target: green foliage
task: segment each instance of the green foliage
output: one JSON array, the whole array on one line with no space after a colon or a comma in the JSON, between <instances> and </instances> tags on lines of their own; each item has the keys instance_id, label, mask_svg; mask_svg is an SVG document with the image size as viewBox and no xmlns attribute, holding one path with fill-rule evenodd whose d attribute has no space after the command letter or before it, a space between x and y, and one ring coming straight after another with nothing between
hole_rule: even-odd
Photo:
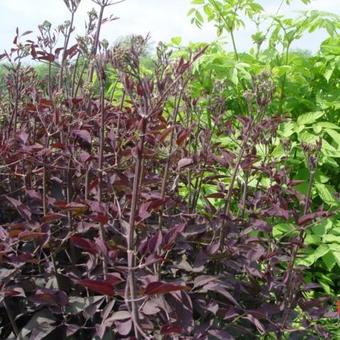
<instances>
[{"instance_id":1,"label":"green foliage","mask_svg":"<svg viewBox=\"0 0 340 340\"><path fill-rule=\"evenodd\" d=\"M193 16L193 22L199 27L201 27L204 21L203 16L206 16L208 22L214 21L217 30L217 34L221 35L224 31L231 32L245 25L243 20L240 18L240 14L245 14L249 18L253 18L257 14L261 13L263 10L262 6L253 0L193 0L191 4L200 6L200 10L191 10L188 14Z\"/></svg>"},{"instance_id":2,"label":"green foliage","mask_svg":"<svg viewBox=\"0 0 340 340\"><path fill-rule=\"evenodd\" d=\"M6 69L4 65L5 64L0 64L0 91L3 91L5 88L5 81Z\"/></svg>"},{"instance_id":3,"label":"green foliage","mask_svg":"<svg viewBox=\"0 0 340 340\"><path fill-rule=\"evenodd\" d=\"M335 296L339 291L340 263L340 232L339 213L333 217L316 223L310 229L305 241L306 247L303 252L303 256L299 259L298 264L305 266L310 269L306 277L311 281L318 282L326 293Z\"/></svg>"},{"instance_id":4,"label":"green foliage","mask_svg":"<svg viewBox=\"0 0 340 340\"><path fill-rule=\"evenodd\" d=\"M307 194L309 173L306 158L301 149L301 144L314 144L320 141L322 145L311 193L312 205L315 209L322 204L332 215L329 219L316 222L306 230L305 244L297 263L307 267L306 278L312 282L318 282L326 294L335 296L339 293L340 263L340 217L339 213L340 171L340 37L340 18L335 14L313 10L304 12L294 19L278 15L271 17L264 28L266 22L262 7L254 1L236 1L192 0L194 7L188 14L195 25L202 28L205 20L214 23L218 36L225 33L230 37L233 44L233 53L228 52L218 43L213 43L194 69L195 80L191 85L193 96L210 95L212 100L217 87L226 108L224 119L246 113L251 114L243 96L244 91L252 86L254 76L264 71L270 72L276 88L272 103L268 109L268 114L283 114L286 118L279 128L279 138L273 141L270 157L278 162L285 160L285 165L293 169L294 179L303 181L295 187L303 195ZM238 53L234 32L245 24L240 15L253 21L258 29L252 36L254 47L247 53ZM328 37L322 42L319 52L315 54L304 51L292 51L291 46L306 34L321 29L328 33ZM299 234L293 222L281 223L274 225L272 236L279 241L296 238ZM217 122L211 115L208 102L201 102L201 123L212 129ZM238 150L233 140L228 136L214 136L216 143L230 150ZM256 145L257 154L262 160L268 158L268 154L263 146ZM218 209L221 205L221 199L210 199L210 203ZM256 186L257 180L249 179L249 186ZM291 146L288 151L283 144L286 139ZM261 185L268 185L265 178L260 178ZM333 324L326 319L325 323L332 329ZM206 186L204 191L208 194L211 190ZM303 0L306 5L310 0ZM288 0L286 4L292 3Z\"/></svg>"}]
</instances>

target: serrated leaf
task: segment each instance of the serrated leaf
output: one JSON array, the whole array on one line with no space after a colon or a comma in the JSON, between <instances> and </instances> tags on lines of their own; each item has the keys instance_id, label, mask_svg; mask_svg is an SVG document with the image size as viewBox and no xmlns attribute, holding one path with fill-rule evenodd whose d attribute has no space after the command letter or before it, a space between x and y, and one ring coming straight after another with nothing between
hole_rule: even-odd
<instances>
[{"instance_id":1,"label":"serrated leaf","mask_svg":"<svg viewBox=\"0 0 340 340\"><path fill-rule=\"evenodd\" d=\"M340 126L337 125L333 123L329 122L317 122L315 125L319 127L324 128L336 130L340 130Z\"/></svg>"},{"instance_id":2,"label":"serrated leaf","mask_svg":"<svg viewBox=\"0 0 340 340\"><path fill-rule=\"evenodd\" d=\"M289 122L281 124L279 129L280 133L283 137L289 137L293 134L295 133L295 129L296 125L294 122Z\"/></svg>"},{"instance_id":3,"label":"serrated leaf","mask_svg":"<svg viewBox=\"0 0 340 340\"><path fill-rule=\"evenodd\" d=\"M338 203L332 192L336 191L329 185L324 184L320 183L315 183L315 186L318 193L320 197L323 201L329 205L333 206L337 206L338 204Z\"/></svg>"},{"instance_id":4,"label":"serrated leaf","mask_svg":"<svg viewBox=\"0 0 340 340\"><path fill-rule=\"evenodd\" d=\"M313 130L315 134L320 134L322 131L322 127L315 124L313 124Z\"/></svg>"},{"instance_id":5,"label":"serrated leaf","mask_svg":"<svg viewBox=\"0 0 340 340\"><path fill-rule=\"evenodd\" d=\"M272 153L272 156L275 158L280 158L286 155L286 150L285 152L284 148L282 144L278 144L280 145L277 145L274 149Z\"/></svg>"},{"instance_id":6,"label":"serrated leaf","mask_svg":"<svg viewBox=\"0 0 340 340\"><path fill-rule=\"evenodd\" d=\"M326 282L324 278L322 278L318 280L318 282L322 287L327 294L331 295L332 293L332 291L329 284Z\"/></svg>"},{"instance_id":7,"label":"serrated leaf","mask_svg":"<svg viewBox=\"0 0 340 340\"><path fill-rule=\"evenodd\" d=\"M320 236L312 234L307 234L305 240L305 244L308 245L319 245L321 243L321 239Z\"/></svg>"},{"instance_id":8,"label":"serrated leaf","mask_svg":"<svg viewBox=\"0 0 340 340\"><path fill-rule=\"evenodd\" d=\"M230 77L231 75L231 81L234 83L232 84L238 85L239 81L238 76L238 71L236 67L232 69L231 72Z\"/></svg>"},{"instance_id":9,"label":"serrated leaf","mask_svg":"<svg viewBox=\"0 0 340 340\"><path fill-rule=\"evenodd\" d=\"M304 125L308 125L313 123L317 121L317 119L318 119L324 115L324 112L320 111L315 111L317 112L309 112L299 116L297 120L297 124L301 126Z\"/></svg>"},{"instance_id":10,"label":"serrated leaf","mask_svg":"<svg viewBox=\"0 0 340 340\"><path fill-rule=\"evenodd\" d=\"M333 74L335 68L334 66L332 67L327 67L326 71L324 72L324 76L328 83L330 79Z\"/></svg>"},{"instance_id":11,"label":"serrated leaf","mask_svg":"<svg viewBox=\"0 0 340 340\"><path fill-rule=\"evenodd\" d=\"M288 65L285 65L281 66L277 66L273 68L273 73L279 77L280 77L286 74L290 71L292 67Z\"/></svg>"},{"instance_id":12,"label":"serrated leaf","mask_svg":"<svg viewBox=\"0 0 340 340\"><path fill-rule=\"evenodd\" d=\"M335 158L339 158L340 156L340 150L338 150L329 143L324 139L323 138L321 151L326 157Z\"/></svg>"},{"instance_id":13,"label":"serrated leaf","mask_svg":"<svg viewBox=\"0 0 340 340\"><path fill-rule=\"evenodd\" d=\"M332 250L332 254L334 257L336 261L338 266L340 267L340 249L339 251L335 250Z\"/></svg>"},{"instance_id":14,"label":"serrated leaf","mask_svg":"<svg viewBox=\"0 0 340 340\"><path fill-rule=\"evenodd\" d=\"M335 256L334 257L332 250L322 257L322 260L326 266L328 270L328 271L332 271L335 265L337 264Z\"/></svg>"},{"instance_id":15,"label":"serrated leaf","mask_svg":"<svg viewBox=\"0 0 340 340\"><path fill-rule=\"evenodd\" d=\"M318 259L326 255L330 250L327 244L322 244L311 253L305 257L298 261L300 265L310 266L314 264Z\"/></svg>"},{"instance_id":16,"label":"serrated leaf","mask_svg":"<svg viewBox=\"0 0 340 340\"><path fill-rule=\"evenodd\" d=\"M332 229L333 224L331 219L325 219L323 220L322 220L313 225L311 231L316 235L322 236L326 234L330 229Z\"/></svg>"},{"instance_id":17,"label":"serrated leaf","mask_svg":"<svg viewBox=\"0 0 340 340\"><path fill-rule=\"evenodd\" d=\"M196 11L195 14L195 18L198 24L199 22L199 24L203 23L204 20L203 17L199 11Z\"/></svg>"},{"instance_id":18,"label":"serrated leaf","mask_svg":"<svg viewBox=\"0 0 340 340\"><path fill-rule=\"evenodd\" d=\"M340 237L335 235L330 234L326 234L325 236L324 234L323 241L325 243L332 243L333 245L336 244L339 246L339 252L340 250Z\"/></svg>"},{"instance_id":19,"label":"serrated leaf","mask_svg":"<svg viewBox=\"0 0 340 340\"><path fill-rule=\"evenodd\" d=\"M326 131L329 136L333 139L336 144L338 149L340 150L340 134L337 132L331 129L327 129Z\"/></svg>"},{"instance_id":20,"label":"serrated leaf","mask_svg":"<svg viewBox=\"0 0 340 340\"><path fill-rule=\"evenodd\" d=\"M205 13L208 17L208 21L209 19L210 18L211 18L210 20L214 17L214 13L210 5L208 4L207 3L204 7L204 11Z\"/></svg>"},{"instance_id":21,"label":"serrated leaf","mask_svg":"<svg viewBox=\"0 0 340 340\"><path fill-rule=\"evenodd\" d=\"M292 234L296 231L294 225L289 223L282 223L275 225L273 228L273 237L277 239L288 236L292 236Z\"/></svg>"},{"instance_id":22,"label":"serrated leaf","mask_svg":"<svg viewBox=\"0 0 340 340\"><path fill-rule=\"evenodd\" d=\"M319 137L306 131L304 131L300 133L298 137L299 137L299 141L310 144L315 144L319 139Z\"/></svg>"}]
</instances>

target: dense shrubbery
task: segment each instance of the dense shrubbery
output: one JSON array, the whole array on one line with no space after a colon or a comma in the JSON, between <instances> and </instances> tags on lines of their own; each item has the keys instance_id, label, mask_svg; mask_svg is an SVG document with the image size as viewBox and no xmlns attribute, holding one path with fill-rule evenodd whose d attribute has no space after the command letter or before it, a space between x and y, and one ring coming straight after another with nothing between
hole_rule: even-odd
<instances>
[{"instance_id":1,"label":"dense shrubbery","mask_svg":"<svg viewBox=\"0 0 340 340\"><path fill-rule=\"evenodd\" d=\"M47 21L39 27L40 35L35 43L17 32L11 52L4 54L4 79L1 85L0 170L1 338L70 339L158 338L173 339L332 338L338 330L335 309L340 264L339 231L339 159L340 155L339 22L335 16L311 11L296 19L274 18L265 32L253 34L256 49L248 53L238 53L234 33L240 24L237 10L244 11L254 21L262 8L252 1L193 1L198 7L191 11L195 24L203 25L202 7L209 20L216 22L219 33L227 32L234 43L234 53L228 53L218 44L198 44L182 47L178 37L168 45L160 44L153 57L147 54L148 38L134 36L111 48L99 36L109 0L95 0L101 11L89 13L86 35L70 46L73 22L80 0L65 0L72 20L54 30ZM317 56L289 51L291 43L306 31L326 27L329 33ZM24 65L27 56L43 63L43 68Z\"/></svg>"}]
</instances>

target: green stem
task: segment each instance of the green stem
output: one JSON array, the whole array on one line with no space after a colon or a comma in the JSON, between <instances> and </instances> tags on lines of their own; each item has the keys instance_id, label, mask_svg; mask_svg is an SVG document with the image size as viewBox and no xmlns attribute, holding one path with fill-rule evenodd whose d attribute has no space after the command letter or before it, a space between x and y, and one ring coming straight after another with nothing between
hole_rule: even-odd
<instances>
[{"instance_id":1,"label":"green stem","mask_svg":"<svg viewBox=\"0 0 340 340\"><path fill-rule=\"evenodd\" d=\"M230 33L234 51L236 59L237 60L239 60L239 57L237 49L234 35L233 30L230 26L225 17L221 11L219 7L216 3L215 0L211 0L211 2L218 13L220 17L220 19L224 22L225 26L225 27L229 33ZM236 10L235 13L236 15Z\"/></svg>"},{"instance_id":2,"label":"green stem","mask_svg":"<svg viewBox=\"0 0 340 340\"><path fill-rule=\"evenodd\" d=\"M285 96L285 89L287 77L286 72L283 76L283 78L281 84L280 104L280 108L279 111L281 115L283 112L283 103ZM289 52L290 44L288 44L285 53L285 62L284 60L285 65L288 65L289 57Z\"/></svg>"},{"instance_id":3,"label":"green stem","mask_svg":"<svg viewBox=\"0 0 340 340\"><path fill-rule=\"evenodd\" d=\"M230 30L230 33L233 47L235 55L235 57L237 61L239 60L239 56L236 45L234 34L233 30Z\"/></svg>"}]
</instances>

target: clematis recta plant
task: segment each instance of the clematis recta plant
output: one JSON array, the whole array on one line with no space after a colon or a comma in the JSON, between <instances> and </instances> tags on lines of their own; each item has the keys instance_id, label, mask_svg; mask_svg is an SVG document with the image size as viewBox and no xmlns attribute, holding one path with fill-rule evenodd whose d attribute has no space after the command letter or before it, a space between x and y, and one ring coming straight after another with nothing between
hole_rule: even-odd
<instances>
[{"instance_id":1,"label":"clematis recta plant","mask_svg":"<svg viewBox=\"0 0 340 340\"><path fill-rule=\"evenodd\" d=\"M107 1L93 1L99 6L100 14L90 11L86 37L77 37L77 43L69 48L73 30L73 18L81 1L65 1L71 15L71 22L54 30L48 22L39 27L40 35L35 42L16 32L13 50L0 56L6 61L6 86L1 92L0 151L0 292L1 338L57 339L147 339L162 338L166 339L253 338L264 336L282 338L288 334L325 337L329 334L314 320L330 312L325 297L314 299L310 293L318 286L305 281L297 261L304 245L305 232L314 221L330 216L333 212L311 204L311 193L321 145L302 145L309 167L309 190L305 196L295 189L298 183L286 158L279 164L271 157L279 127L286 117L266 114L275 90L269 71L254 75L240 101L247 111L228 118L222 94L224 85L216 80L213 93L201 92L194 96L195 66L209 48L201 44L180 54L164 44L159 44L148 68L145 63L150 37L134 36L112 47L100 39L101 25L113 17L104 18L104 10L115 3ZM29 57L48 66L47 85L39 79L33 66L25 66L24 60ZM293 226L290 234L278 239L272 238L273 227L281 223ZM212 118L210 128L204 117L207 107ZM290 151L290 141L285 141L284 147ZM58 36L63 38L59 48Z\"/></svg>"}]
</instances>

